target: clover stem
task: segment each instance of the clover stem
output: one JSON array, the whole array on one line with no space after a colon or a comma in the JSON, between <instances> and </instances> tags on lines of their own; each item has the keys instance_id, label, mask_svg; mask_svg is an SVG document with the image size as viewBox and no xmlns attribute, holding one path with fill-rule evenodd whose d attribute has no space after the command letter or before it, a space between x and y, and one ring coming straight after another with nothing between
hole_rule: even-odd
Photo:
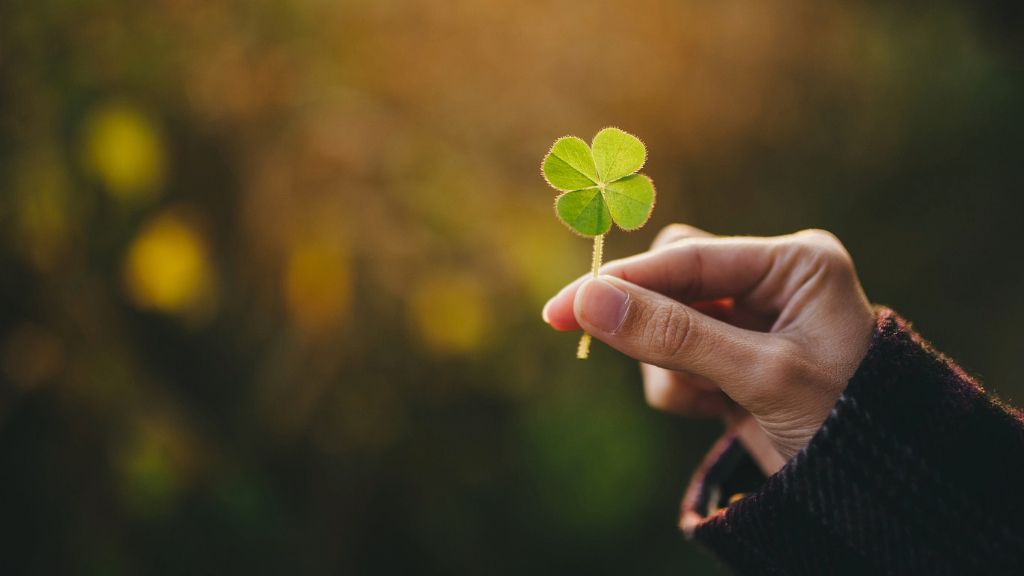
<instances>
[{"instance_id":1,"label":"clover stem","mask_svg":"<svg viewBox=\"0 0 1024 576\"><path fill-rule=\"evenodd\" d=\"M603 248L603 241L604 237L603 234L594 237L594 242L592 262L592 277L596 279L599 274L599 270L602 262ZM580 339L577 350L577 359L588 359L591 341L591 335L585 332Z\"/></svg>"}]
</instances>

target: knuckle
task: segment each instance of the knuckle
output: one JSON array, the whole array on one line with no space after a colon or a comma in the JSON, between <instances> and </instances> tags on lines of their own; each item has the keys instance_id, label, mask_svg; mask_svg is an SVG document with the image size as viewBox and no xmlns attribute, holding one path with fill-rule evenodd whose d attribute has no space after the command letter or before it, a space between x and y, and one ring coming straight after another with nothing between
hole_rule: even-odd
<instances>
[{"instance_id":1,"label":"knuckle","mask_svg":"<svg viewBox=\"0 0 1024 576\"><path fill-rule=\"evenodd\" d=\"M668 225L661 229L652 243L652 248L658 248L675 242L682 239L705 235L702 231L690 225L679 223L674 223Z\"/></svg>"},{"instance_id":2,"label":"knuckle","mask_svg":"<svg viewBox=\"0 0 1024 576\"><path fill-rule=\"evenodd\" d=\"M828 231L820 229L808 229L794 234L794 240L802 256L808 259L815 265L832 269L853 271L853 264L852 259L842 243L835 235Z\"/></svg>"},{"instance_id":3,"label":"knuckle","mask_svg":"<svg viewBox=\"0 0 1024 576\"><path fill-rule=\"evenodd\" d=\"M694 227L690 225L682 223L672 223L665 227L665 232L670 232L676 235L693 235L698 233L698 230Z\"/></svg>"},{"instance_id":4,"label":"knuckle","mask_svg":"<svg viewBox=\"0 0 1024 576\"><path fill-rule=\"evenodd\" d=\"M686 236L690 228L684 224L674 223L666 226L659 231L651 245L654 248L670 243L675 240Z\"/></svg>"},{"instance_id":5,"label":"knuckle","mask_svg":"<svg viewBox=\"0 0 1024 576\"><path fill-rule=\"evenodd\" d=\"M646 403L651 407L660 410L669 410L674 404L675 398L670 383L663 380L645 382L644 391Z\"/></svg>"},{"instance_id":6,"label":"knuckle","mask_svg":"<svg viewBox=\"0 0 1024 576\"><path fill-rule=\"evenodd\" d=\"M677 374L666 373L657 378L645 380L644 385L644 394L646 403L652 408L661 411L675 414L691 416L705 415L715 411L718 406L717 396L712 395L702 398L700 393L684 378L680 379Z\"/></svg>"},{"instance_id":7,"label":"knuckle","mask_svg":"<svg viewBox=\"0 0 1024 576\"><path fill-rule=\"evenodd\" d=\"M646 338L651 349L657 350L666 357L674 357L679 355L687 346L690 337L692 319L684 307L673 305L661 306L653 315L648 324Z\"/></svg>"},{"instance_id":8,"label":"knuckle","mask_svg":"<svg viewBox=\"0 0 1024 576\"><path fill-rule=\"evenodd\" d=\"M805 229L793 235L801 245L822 250L844 250L842 243L834 234L826 230L820 229Z\"/></svg>"},{"instance_id":9,"label":"knuckle","mask_svg":"<svg viewBox=\"0 0 1024 576\"><path fill-rule=\"evenodd\" d=\"M796 235L806 238L809 238L817 242L832 242L839 243L838 239L834 234L827 230L818 228L811 228L799 231Z\"/></svg>"}]
</instances>

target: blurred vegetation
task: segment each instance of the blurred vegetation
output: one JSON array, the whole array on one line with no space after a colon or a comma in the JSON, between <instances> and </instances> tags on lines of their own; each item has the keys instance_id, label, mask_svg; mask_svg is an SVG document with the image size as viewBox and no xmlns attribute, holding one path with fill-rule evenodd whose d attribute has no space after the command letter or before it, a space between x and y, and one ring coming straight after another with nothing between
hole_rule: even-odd
<instances>
[{"instance_id":1,"label":"blurred vegetation","mask_svg":"<svg viewBox=\"0 0 1024 576\"><path fill-rule=\"evenodd\" d=\"M554 137L617 125L646 138L660 201L652 223L640 233L610 235L606 250L613 259L645 248L661 225L683 220L718 233L776 234L812 226L832 229L849 244L871 298L899 309L939 345L1011 401L1024 402L1019 327L1024 321L1024 269L1019 235L1024 78L1015 8L938 3L835 3L789 0L544 2L502 0L400 1L35 0L0 5L0 497L3 573L109 574L254 573L619 574L719 573L708 556L683 540L675 528L677 505L691 471L720 426L671 418L645 409L634 364L599 344L585 364L573 359L576 335L551 333L538 318L541 305L562 284L587 270L590 246L557 223L538 165Z\"/></svg>"}]
</instances>

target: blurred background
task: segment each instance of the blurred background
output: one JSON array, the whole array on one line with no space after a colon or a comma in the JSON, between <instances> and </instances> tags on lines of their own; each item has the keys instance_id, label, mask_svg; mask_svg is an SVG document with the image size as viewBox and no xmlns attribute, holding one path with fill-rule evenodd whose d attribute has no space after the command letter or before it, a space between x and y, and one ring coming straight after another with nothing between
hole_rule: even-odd
<instances>
[{"instance_id":1,"label":"blurred background","mask_svg":"<svg viewBox=\"0 0 1024 576\"><path fill-rule=\"evenodd\" d=\"M574 360L577 335L553 333L540 319L541 305L564 283L588 270L590 245L557 222L538 164L555 138L617 125L646 139L659 203L646 229L607 237L610 259L645 249L661 226L678 221L726 234L779 234L811 226L831 229L848 243L870 298L900 310L928 337L1010 402L1023 403L1024 262L1020 232L1024 123L1020 8L990 4L729 0L455 1L191 0L35 0L0 4L0 565L4 574L525 574L722 574L708 554L683 539L676 528L678 505L690 473L722 427L658 414L645 407L635 364L597 342L589 362Z\"/></svg>"}]
</instances>

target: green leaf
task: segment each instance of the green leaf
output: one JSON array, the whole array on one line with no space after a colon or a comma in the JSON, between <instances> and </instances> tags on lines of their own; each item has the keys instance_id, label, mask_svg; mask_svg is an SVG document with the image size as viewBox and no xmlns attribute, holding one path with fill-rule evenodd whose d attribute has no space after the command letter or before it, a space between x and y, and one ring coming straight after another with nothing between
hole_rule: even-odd
<instances>
[{"instance_id":1,"label":"green leaf","mask_svg":"<svg viewBox=\"0 0 1024 576\"><path fill-rule=\"evenodd\" d=\"M604 234L611 228L612 220L608 208L599 190L594 188L567 192L558 197L556 201L556 213L560 220L579 234L590 237Z\"/></svg>"},{"instance_id":2,"label":"green leaf","mask_svg":"<svg viewBox=\"0 0 1024 576\"><path fill-rule=\"evenodd\" d=\"M643 143L637 138L617 128L608 127L602 130L594 137L592 144L593 160L596 164L598 177L605 183L610 183L634 173L642 167L646 159L646 149Z\"/></svg>"},{"instance_id":3,"label":"green leaf","mask_svg":"<svg viewBox=\"0 0 1024 576\"><path fill-rule=\"evenodd\" d=\"M650 178L642 174L635 174L606 185L604 193L604 197L611 215L617 225L624 230L634 230L643 226L651 215L655 197L655 189Z\"/></svg>"},{"instance_id":4,"label":"green leaf","mask_svg":"<svg viewBox=\"0 0 1024 576\"><path fill-rule=\"evenodd\" d=\"M597 173L590 149L586 142L579 138L570 136L557 139L542 164L542 171L545 178L550 185L558 190L567 191L579 190L597 185Z\"/></svg>"}]
</instances>

